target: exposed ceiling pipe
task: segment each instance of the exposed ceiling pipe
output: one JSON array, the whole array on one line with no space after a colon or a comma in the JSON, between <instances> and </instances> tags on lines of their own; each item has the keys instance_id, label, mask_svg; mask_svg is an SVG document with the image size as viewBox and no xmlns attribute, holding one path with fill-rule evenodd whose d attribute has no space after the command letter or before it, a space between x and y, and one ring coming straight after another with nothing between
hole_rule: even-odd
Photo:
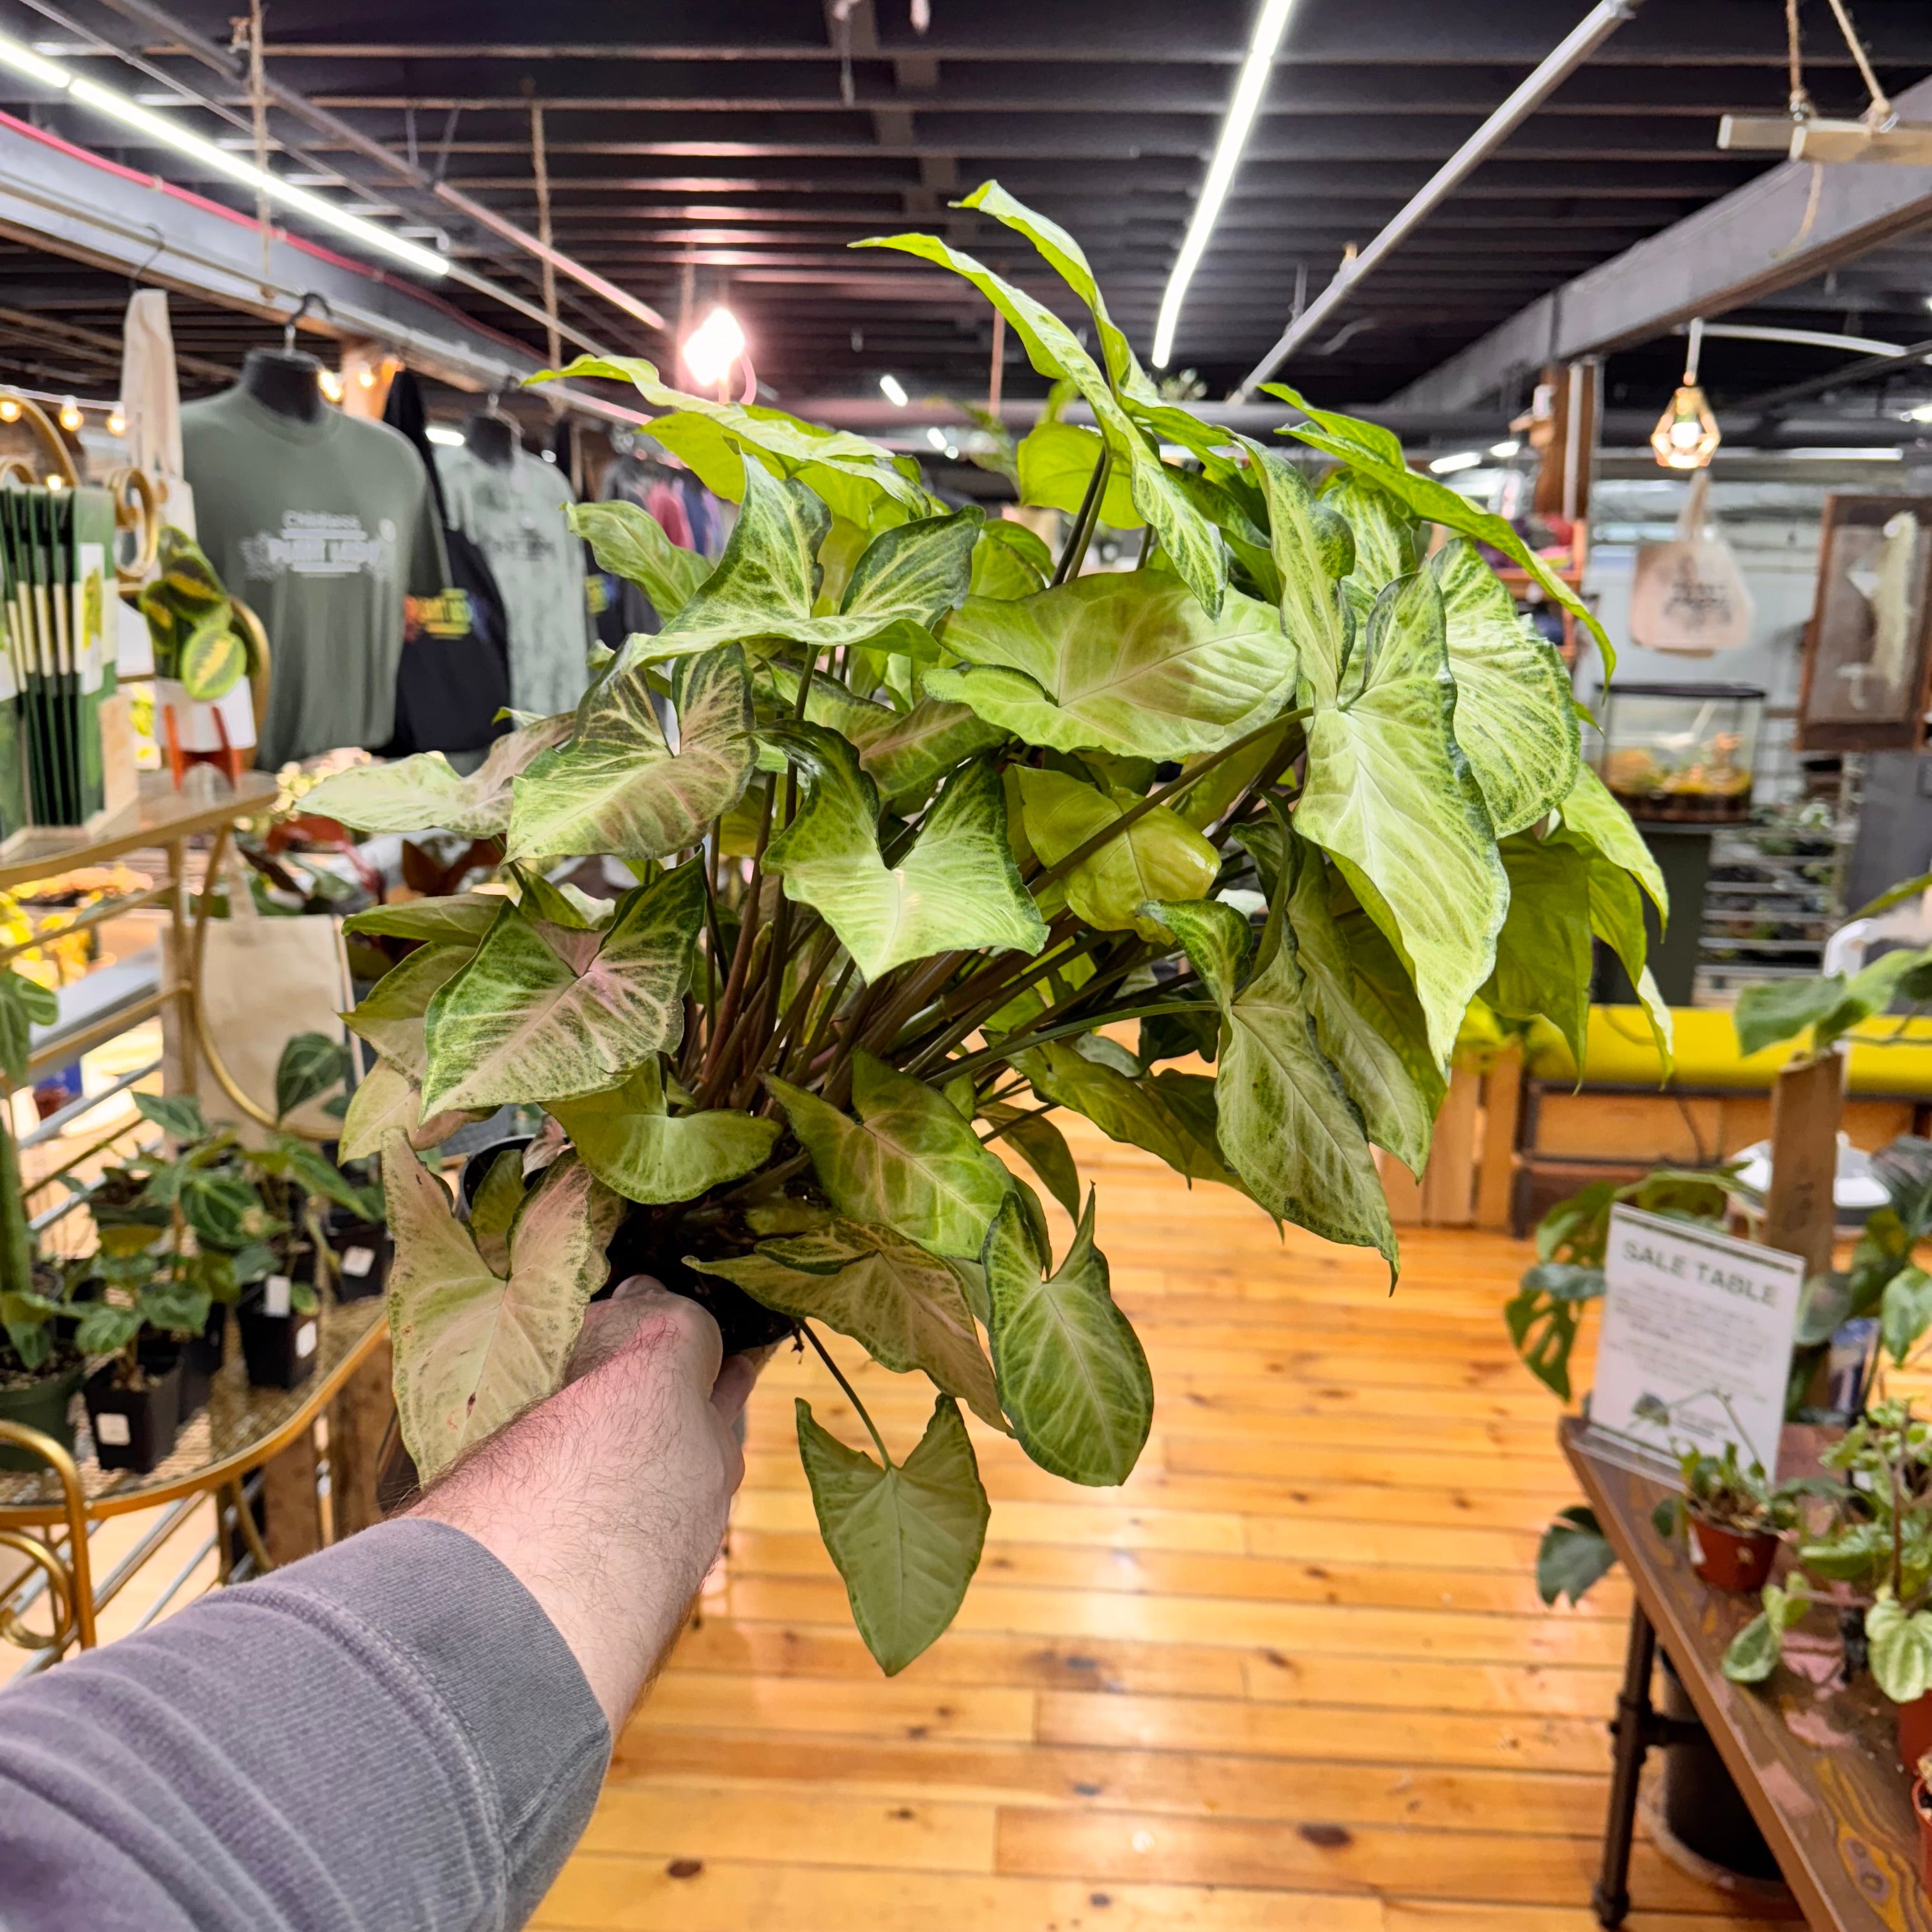
<instances>
[{"instance_id":1,"label":"exposed ceiling pipe","mask_svg":"<svg viewBox=\"0 0 1932 1932\"><path fill-rule=\"evenodd\" d=\"M1598 0L1598 3L1356 256L1344 263L1329 284L1290 324L1230 398L1240 402L1328 322L1358 284L1477 167L1624 22L1633 16L1641 0Z\"/></svg>"},{"instance_id":2,"label":"exposed ceiling pipe","mask_svg":"<svg viewBox=\"0 0 1932 1932\"><path fill-rule=\"evenodd\" d=\"M265 92L272 104L374 163L392 177L452 208L475 224L562 274L648 327L662 331L669 326L656 309L489 208L436 179L382 143L272 76L265 76ZM230 52L190 27L150 0L103 0L113 11L178 45L182 50L238 86L244 79ZM512 301L510 305L547 323L543 311ZM492 287L488 292L500 300L502 294Z\"/></svg>"},{"instance_id":3,"label":"exposed ceiling pipe","mask_svg":"<svg viewBox=\"0 0 1932 1932\"><path fill-rule=\"evenodd\" d=\"M1893 352L1872 355L1826 374L1754 395L1726 406L1724 412L1727 418L1778 412L1796 402L1808 400L1833 388L1892 374L1902 373L1912 365L1932 361L1932 339L1896 349Z\"/></svg>"}]
</instances>

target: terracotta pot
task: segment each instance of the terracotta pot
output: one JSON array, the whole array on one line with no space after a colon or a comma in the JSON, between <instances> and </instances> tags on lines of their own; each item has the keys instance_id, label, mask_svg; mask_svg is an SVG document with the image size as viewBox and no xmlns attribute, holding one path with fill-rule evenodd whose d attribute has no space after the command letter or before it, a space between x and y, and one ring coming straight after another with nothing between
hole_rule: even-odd
<instances>
[{"instance_id":1,"label":"terracotta pot","mask_svg":"<svg viewBox=\"0 0 1932 1932\"><path fill-rule=\"evenodd\" d=\"M1922 1884L1928 1892L1932 1892L1932 1795L1923 1780L1916 1780L1912 1788L1912 1807L1918 1825L1919 1871Z\"/></svg>"},{"instance_id":2,"label":"terracotta pot","mask_svg":"<svg viewBox=\"0 0 1932 1932\"><path fill-rule=\"evenodd\" d=\"M1918 1760L1932 1750L1932 1694L1928 1694L1896 1708L1897 1738L1900 1761L1908 1777L1916 1777Z\"/></svg>"},{"instance_id":3,"label":"terracotta pot","mask_svg":"<svg viewBox=\"0 0 1932 1932\"><path fill-rule=\"evenodd\" d=\"M1694 1569L1700 1579L1714 1588L1743 1594L1756 1594L1768 1579L1778 1545L1777 1534L1768 1532L1741 1532L1712 1524L1692 1511L1689 1517L1688 1536Z\"/></svg>"}]
</instances>

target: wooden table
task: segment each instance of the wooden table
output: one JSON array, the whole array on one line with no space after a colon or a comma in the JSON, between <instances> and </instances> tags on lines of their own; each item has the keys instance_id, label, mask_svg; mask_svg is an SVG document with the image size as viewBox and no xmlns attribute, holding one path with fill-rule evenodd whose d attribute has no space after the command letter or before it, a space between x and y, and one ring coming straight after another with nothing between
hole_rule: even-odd
<instances>
[{"instance_id":1,"label":"wooden table","mask_svg":"<svg viewBox=\"0 0 1932 1932\"><path fill-rule=\"evenodd\" d=\"M1592 1899L1600 1923L1618 1925L1630 1906L1626 1887L1640 1772L1648 1747L1671 1742L1678 1728L1652 1708L1650 1690L1656 1647L1660 1642L1814 1932L1932 1932L1932 1906L1918 1876L1917 1838L1906 1778L1896 1754L1894 1709L1865 1675L1847 1689L1834 1678L1823 1686L1786 1664L1760 1687L1734 1685L1721 1676L1720 1660L1729 1642L1759 1609L1756 1599L1712 1592L1695 1576L1683 1544L1659 1538L1648 1519L1668 1486L1607 1459L1576 1418L1562 1424L1561 1442L1604 1531L1630 1575L1634 1597L1624 1678L1612 1726L1616 1749L1601 1875ZM1828 1611L1814 1610L1807 1626L1826 1634Z\"/></svg>"},{"instance_id":2,"label":"wooden table","mask_svg":"<svg viewBox=\"0 0 1932 1932\"><path fill-rule=\"evenodd\" d=\"M238 1347L232 1343L204 1408L182 1428L172 1454L148 1474L102 1470L83 1438L82 1453L71 1458L48 1437L15 1424L0 1424L0 1435L41 1455L48 1467L34 1472L0 1471L0 1549L25 1557L48 1581L55 1613L52 1650L94 1645L95 1613L106 1599L97 1594L88 1559L88 1525L111 1515L207 1496L227 1496L234 1506L235 1526L261 1569L274 1567L240 1492L244 1479L294 1444L344 1391L356 1373L382 1350L387 1338L385 1301L378 1296L325 1307L320 1315L316 1370L294 1390L251 1388ZM0 1594L0 1638L32 1649L49 1647L46 1640L20 1628Z\"/></svg>"}]
</instances>

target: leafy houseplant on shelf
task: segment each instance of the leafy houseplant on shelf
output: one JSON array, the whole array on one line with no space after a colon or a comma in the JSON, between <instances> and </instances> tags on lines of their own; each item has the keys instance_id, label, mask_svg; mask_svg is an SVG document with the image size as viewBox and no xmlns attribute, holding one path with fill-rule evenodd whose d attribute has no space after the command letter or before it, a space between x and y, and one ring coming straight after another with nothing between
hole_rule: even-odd
<instances>
[{"instance_id":1,"label":"leafy houseplant on shelf","mask_svg":"<svg viewBox=\"0 0 1932 1932\"><path fill-rule=\"evenodd\" d=\"M1718 1590L1749 1594L1760 1590L1767 1580L1781 1538L1798 1526L1798 1501L1812 1486L1802 1482L1773 1484L1759 1463L1740 1464L1735 1444L1726 1443L1719 1456L1688 1445L1678 1458L1684 1494L1664 1498L1653 1513L1653 1525L1666 1538L1684 1535L1690 1545L1694 1568L1700 1579Z\"/></svg>"},{"instance_id":2,"label":"leafy houseplant on shelf","mask_svg":"<svg viewBox=\"0 0 1932 1932\"><path fill-rule=\"evenodd\" d=\"M1154 1396L1142 1350L1118 1306L1058 1108L1324 1237L1397 1256L1371 1146L1420 1172L1462 1013L1486 988L1580 1036L1596 934L1647 988L1642 899L1662 887L1634 828L1580 760L1568 679L1469 539L1500 550L1596 627L1507 525L1407 466L1392 435L1279 391L1304 466L1162 399L1112 320L1077 243L989 182L965 202L1030 241L1083 305L1096 353L1049 308L932 236L883 241L968 278L1006 316L1042 376L1073 385L1098 427L1051 426L1087 465L1069 539L1057 560L1026 530L933 498L908 460L774 411L680 394L643 362L579 362L573 376L628 380L657 412L646 431L742 508L715 568L620 503L575 511L602 566L644 586L664 625L602 661L574 714L526 720L468 777L433 755L333 776L305 804L358 830L501 840L501 886L363 914L358 924L419 942L350 1016L382 1057L345 1120L345 1154L382 1149L396 1256L389 1294L402 1436L424 1478L556 1384L590 1294L640 1268L712 1308L731 1348L838 1329L890 1371L927 1376L937 1400L918 1443L889 1443L848 1384L866 1446L841 1442L801 1403L797 1439L823 1531L873 1654L896 1671L950 1622L977 1563L989 1514L962 1404L1054 1473L1090 1485L1124 1482L1149 1432ZM508 1102L541 1106L546 1126L466 1228L411 1152ZM1143 532L1137 569L1078 574L1100 517ZM1035 1180L1074 1227L1057 1245ZM524 1348L478 1346L514 1325Z\"/></svg>"}]
</instances>

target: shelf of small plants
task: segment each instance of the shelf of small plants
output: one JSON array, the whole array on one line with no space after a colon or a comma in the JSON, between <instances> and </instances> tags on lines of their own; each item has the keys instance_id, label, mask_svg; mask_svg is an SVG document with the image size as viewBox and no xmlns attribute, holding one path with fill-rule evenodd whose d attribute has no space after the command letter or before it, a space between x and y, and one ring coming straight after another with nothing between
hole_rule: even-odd
<instances>
[{"instance_id":1,"label":"shelf of small plants","mask_svg":"<svg viewBox=\"0 0 1932 1932\"><path fill-rule=\"evenodd\" d=\"M1134 357L1074 238L988 182L962 203L1031 243L1084 313L1078 326L945 241L914 234L873 241L964 277L1003 314L1040 375L1083 402L1094 426L1044 421L1017 446L1023 495L1071 518L1058 556L1024 526L932 497L908 460L770 409L728 406L668 388L645 362L580 360L570 375L628 382L656 414L644 430L741 510L715 568L621 503L574 512L602 566L643 586L664 624L602 659L574 714L524 720L468 777L433 755L333 776L304 806L362 831L494 841L490 886L359 914L351 930L417 943L351 1016L381 1058L344 1121L346 1155L380 1152L396 1250L390 1298L401 1436L424 1478L558 1382L589 1296L642 1269L712 1309L731 1349L849 1336L885 1370L932 1383L932 1417L917 1442L890 1442L835 1366L863 1438L843 1442L800 1402L796 1438L821 1527L866 1642L890 1672L946 1629L977 1564L989 1515L966 1412L1070 1482L1125 1482L1150 1431L1156 1390L1098 1245L1099 1210L1054 1116L1070 1112L1280 1221L1399 1258L1372 1148L1420 1171L1460 1023L1478 995L1580 1033L1594 935L1647 987L1642 897L1664 892L1642 839L1579 757L1569 680L1485 560L1499 554L1598 628L1508 526L1409 466L1393 435L1278 389L1287 443L1238 436L1164 398ZM507 1103L541 1108L543 1129L516 1162L496 1162L466 1225L412 1153ZM1137 568L1082 574L1094 530L1133 532ZM530 1348L472 1347L512 1313Z\"/></svg>"}]
</instances>

